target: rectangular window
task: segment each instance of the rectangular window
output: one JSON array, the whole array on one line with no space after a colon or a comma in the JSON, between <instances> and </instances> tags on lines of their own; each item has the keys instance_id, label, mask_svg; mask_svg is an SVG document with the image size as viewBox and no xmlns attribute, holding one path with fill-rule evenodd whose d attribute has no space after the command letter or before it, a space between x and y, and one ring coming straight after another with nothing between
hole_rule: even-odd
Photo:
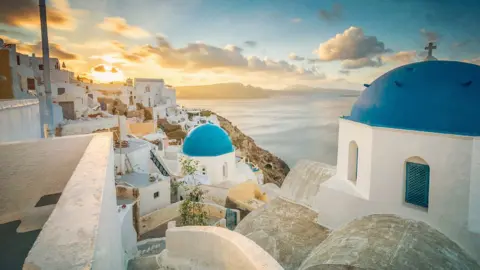
<instances>
[{"instance_id":1,"label":"rectangular window","mask_svg":"<svg viewBox=\"0 0 480 270\"><path fill-rule=\"evenodd\" d=\"M27 89L30 90L35 90L35 79L33 78L27 78Z\"/></svg>"},{"instance_id":2,"label":"rectangular window","mask_svg":"<svg viewBox=\"0 0 480 270\"><path fill-rule=\"evenodd\" d=\"M423 207L428 208L429 198L429 166L424 164L420 164L411 162L406 162L406 186L405 201L411 204Z\"/></svg>"},{"instance_id":3,"label":"rectangular window","mask_svg":"<svg viewBox=\"0 0 480 270\"><path fill-rule=\"evenodd\" d=\"M65 88L58 88L57 91L57 95L61 95L65 93Z\"/></svg>"},{"instance_id":4,"label":"rectangular window","mask_svg":"<svg viewBox=\"0 0 480 270\"><path fill-rule=\"evenodd\" d=\"M154 193L154 198L158 198L159 196L159 192L158 191Z\"/></svg>"},{"instance_id":5,"label":"rectangular window","mask_svg":"<svg viewBox=\"0 0 480 270\"><path fill-rule=\"evenodd\" d=\"M16 59L17 61L17 65L18 65L22 64L20 62L20 57L17 53Z\"/></svg>"},{"instance_id":6,"label":"rectangular window","mask_svg":"<svg viewBox=\"0 0 480 270\"><path fill-rule=\"evenodd\" d=\"M39 65L39 70L44 70L44 65L42 64Z\"/></svg>"}]
</instances>

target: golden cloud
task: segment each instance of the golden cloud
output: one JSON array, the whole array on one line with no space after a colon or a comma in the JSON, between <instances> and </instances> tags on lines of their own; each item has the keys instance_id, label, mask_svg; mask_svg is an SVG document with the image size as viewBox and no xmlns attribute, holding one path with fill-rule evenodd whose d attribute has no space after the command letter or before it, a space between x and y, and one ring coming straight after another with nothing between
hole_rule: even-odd
<instances>
[{"instance_id":1,"label":"golden cloud","mask_svg":"<svg viewBox=\"0 0 480 270\"><path fill-rule=\"evenodd\" d=\"M150 36L150 33L140 27L136 26L129 25L125 19L120 17L106 17L102 23L98 24L99 28L109 32L112 32L122 36L134 39L138 39L148 37Z\"/></svg>"}]
</instances>

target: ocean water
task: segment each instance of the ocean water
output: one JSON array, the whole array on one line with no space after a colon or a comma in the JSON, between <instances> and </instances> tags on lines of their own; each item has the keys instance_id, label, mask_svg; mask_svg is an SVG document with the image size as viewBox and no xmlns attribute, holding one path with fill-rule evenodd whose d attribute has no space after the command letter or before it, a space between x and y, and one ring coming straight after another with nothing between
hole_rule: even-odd
<instances>
[{"instance_id":1,"label":"ocean water","mask_svg":"<svg viewBox=\"0 0 480 270\"><path fill-rule=\"evenodd\" d=\"M284 160L292 168L299 159L308 159L336 165L338 132L338 118L343 115L349 115L351 107L357 98L334 93L307 93L309 94L276 96L265 99L223 100L178 100L177 103L186 107L208 109L213 111L229 120L248 136L252 137L259 146L271 152Z\"/></svg>"}]
</instances>

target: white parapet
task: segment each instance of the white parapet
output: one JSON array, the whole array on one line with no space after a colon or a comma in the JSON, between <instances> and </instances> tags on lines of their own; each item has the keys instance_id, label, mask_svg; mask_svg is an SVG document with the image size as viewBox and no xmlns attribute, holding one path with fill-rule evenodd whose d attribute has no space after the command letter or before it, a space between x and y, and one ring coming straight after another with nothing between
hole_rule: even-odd
<instances>
[{"instance_id":1,"label":"white parapet","mask_svg":"<svg viewBox=\"0 0 480 270\"><path fill-rule=\"evenodd\" d=\"M44 269L126 269L123 250L120 223L117 214L116 196L114 182L113 168L114 164L112 140L111 134L104 133L93 136L93 137L76 168L69 180L54 210L48 219L26 259L23 270Z\"/></svg>"},{"instance_id":2,"label":"white parapet","mask_svg":"<svg viewBox=\"0 0 480 270\"><path fill-rule=\"evenodd\" d=\"M191 269L220 269L241 270L246 269L253 270L257 269L268 270L276 270L283 269L281 265L264 250L254 242L246 237L240 234L221 227L201 226L176 227L166 231L166 248L161 257L161 265L175 269L186 269L184 267L191 267Z\"/></svg>"}]
</instances>

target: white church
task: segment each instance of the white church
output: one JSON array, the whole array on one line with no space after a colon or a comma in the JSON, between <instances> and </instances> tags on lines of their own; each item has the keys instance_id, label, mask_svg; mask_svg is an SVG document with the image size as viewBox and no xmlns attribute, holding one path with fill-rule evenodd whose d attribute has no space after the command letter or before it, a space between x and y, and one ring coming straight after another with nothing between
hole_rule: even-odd
<instances>
[{"instance_id":1,"label":"white church","mask_svg":"<svg viewBox=\"0 0 480 270\"><path fill-rule=\"evenodd\" d=\"M350 116L344 116L339 121L338 158L336 174L320 184L314 198L303 201L319 213L318 224L334 230L355 219L372 214L393 214L406 218L422 221L437 229L464 248L479 261L480 257L480 120L480 86L479 82L480 66L461 62L445 61L424 61L403 66L384 74L367 87L353 106Z\"/></svg>"},{"instance_id":2,"label":"white church","mask_svg":"<svg viewBox=\"0 0 480 270\"><path fill-rule=\"evenodd\" d=\"M216 185L228 185L232 186L250 180L257 182L261 184L261 182L249 166L244 162L237 162L234 147L228 133L219 126L211 123L207 123L196 127L190 130L184 141L182 153L184 157L192 159L198 162L198 167L199 175L194 176L201 184Z\"/></svg>"}]
</instances>

